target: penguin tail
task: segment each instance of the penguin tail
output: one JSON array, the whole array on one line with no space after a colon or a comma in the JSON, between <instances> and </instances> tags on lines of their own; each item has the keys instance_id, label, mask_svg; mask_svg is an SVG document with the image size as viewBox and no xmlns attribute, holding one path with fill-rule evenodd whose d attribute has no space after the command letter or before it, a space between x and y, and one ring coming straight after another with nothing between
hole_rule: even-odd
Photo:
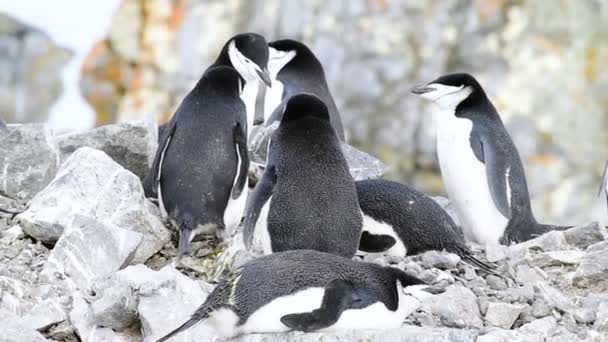
<instances>
[{"instance_id":1,"label":"penguin tail","mask_svg":"<svg viewBox=\"0 0 608 342\"><path fill-rule=\"evenodd\" d=\"M496 266L487 262L482 261L477 258L471 254L463 254L465 255L461 255L461 257L464 261L470 265L478 268L484 272L488 274L494 275L499 277L501 278L505 278L505 276L501 274L496 271Z\"/></svg>"}]
</instances>

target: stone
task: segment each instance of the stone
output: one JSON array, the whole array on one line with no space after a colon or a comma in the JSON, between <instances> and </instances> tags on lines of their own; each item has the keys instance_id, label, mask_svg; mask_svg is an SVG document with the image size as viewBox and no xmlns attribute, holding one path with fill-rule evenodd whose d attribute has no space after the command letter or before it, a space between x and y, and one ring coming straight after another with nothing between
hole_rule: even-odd
<instances>
[{"instance_id":1,"label":"stone","mask_svg":"<svg viewBox=\"0 0 608 342\"><path fill-rule=\"evenodd\" d=\"M47 299L35 305L23 318L28 326L33 329L40 331L43 331L52 325L59 323L67 319L68 317L66 310L63 305L56 300L51 299Z\"/></svg>"},{"instance_id":2,"label":"stone","mask_svg":"<svg viewBox=\"0 0 608 342\"><path fill-rule=\"evenodd\" d=\"M76 215L71 225L64 233L53 249L41 274L51 280L65 280L72 287L82 289L88 289L95 278L105 276L125 267L133 260L136 250L142 239L141 234L97 221L88 217Z\"/></svg>"},{"instance_id":3,"label":"stone","mask_svg":"<svg viewBox=\"0 0 608 342\"><path fill-rule=\"evenodd\" d=\"M26 321L13 313L5 310L0 309L0 320L2 328L2 334L0 337L0 341L17 341L40 342L45 342L46 340L41 334L34 329L28 326Z\"/></svg>"},{"instance_id":4,"label":"stone","mask_svg":"<svg viewBox=\"0 0 608 342\"><path fill-rule=\"evenodd\" d=\"M486 281L489 287L494 290L505 290L507 289L507 285L504 279L494 275L489 275L486 277Z\"/></svg>"},{"instance_id":5,"label":"stone","mask_svg":"<svg viewBox=\"0 0 608 342\"><path fill-rule=\"evenodd\" d=\"M592 222L586 225L577 226L573 228L566 230L564 233L566 241L571 245L579 248L584 249L591 245L605 240L607 235L606 228L602 226L597 222Z\"/></svg>"},{"instance_id":6,"label":"stone","mask_svg":"<svg viewBox=\"0 0 608 342\"><path fill-rule=\"evenodd\" d=\"M547 301L542 298L540 298L535 301L534 302L532 306L532 315L537 318L542 318L547 316L551 314L553 307L547 303Z\"/></svg>"},{"instance_id":7,"label":"stone","mask_svg":"<svg viewBox=\"0 0 608 342\"><path fill-rule=\"evenodd\" d=\"M487 244L485 247L485 252L487 261L490 262L495 262L504 260L507 256L508 246L506 246L498 244Z\"/></svg>"},{"instance_id":8,"label":"stone","mask_svg":"<svg viewBox=\"0 0 608 342\"><path fill-rule=\"evenodd\" d=\"M47 185L51 182L58 169L58 152L52 141L51 133L43 124L26 124L22 125L8 125L8 129L0 132L0 180L0 193L9 197L21 200L30 200Z\"/></svg>"},{"instance_id":9,"label":"stone","mask_svg":"<svg viewBox=\"0 0 608 342\"><path fill-rule=\"evenodd\" d=\"M556 319L553 317L546 317L544 318L538 319L526 324L522 325L519 329L520 332L527 334L538 334L542 336L550 336L556 327L557 323Z\"/></svg>"},{"instance_id":10,"label":"stone","mask_svg":"<svg viewBox=\"0 0 608 342\"><path fill-rule=\"evenodd\" d=\"M540 252L548 252L553 251L568 250L569 246L566 241L563 231L550 231L536 238L517 244L509 246L508 257L516 261L525 258L531 251Z\"/></svg>"},{"instance_id":11,"label":"stone","mask_svg":"<svg viewBox=\"0 0 608 342\"><path fill-rule=\"evenodd\" d=\"M524 309L527 305L519 304L511 304L496 302L490 302L488 306L487 311L485 317L486 322L490 325L506 329L510 329L513 324L520 314Z\"/></svg>"},{"instance_id":12,"label":"stone","mask_svg":"<svg viewBox=\"0 0 608 342\"><path fill-rule=\"evenodd\" d=\"M544 282L539 282L537 283L533 284L536 296L543 299L551 306L563 312L569 312L574 309L574 305L571 300L558 290Z\"/></svg>"},{"instance_id":13,"label":"stone","mask_svg":"<svg viewBox=\"0 0 608 342\"><path fill-rule=\"evenodd\" d=\"M554 251L539 253L533 256L530 261L530 264L535 266L542 267L556 266L569 265L578 265L581 261L585 255L585 251L571 250L565 250L563 251Z\"/></svg>"},{"instance_id":14,"label":"stone","mask_svg":"<svg viewBox=\"0 0 608 342\"><path fill-rule=\"evenodd\" d=\"M20 225L16 225L6 230L5 230L0 234L2 243L10 244L11 243L15 241L24 237L25 237L23 230Z\"/></svg>"},{"instance_id":15,"label":"stone","mask_svg":"<svg viewBox=\"0 0 608 342\"><path fill-rule=\"evenodd\" d=\"M593 323L596 319L596 310L587 307L583 307L575 310L574 309L573 316L577 323L585 324L589 324Z\"/></svg>"},{"instance_id":16,"label":"stone","mask_svg":"<svg viewBox=\"0 0 608 342\"><path fill-rule=\"evenodd\" d=\"M456 268L461 260L461 259L458 255L451 253L442 252L434 251L428 251L422 255L422 263L425 268L437 268L445 270L452 269Z\"/></svg>"},{"instance_id":17,"label":"stone","mask_svg":"<svg viewBox=\"0 0 608 342\"><path fill-rule=\"evenodd\" d=\"M17 218L25 232L36 239L46 242L53 242L59 239L65 228L70 225L75 215L79 214L95 218L100 222L141 233L144 238L134 257L134 263L143 262L162 248L170 239L171 232L166 229L148 201L144 197L142 186L138 177L123 168L101 151L84 147L74 152L62 166L55 179L30 202L28 210L21 214Z\"/></svg>"},{"instance_id":18,"label":"stone","mask_svg":"<svg viewBox=\"0 0 608 342\"><path fill-rule=\"evenodd\" d=\"M68 321L64 321L50 328L47 336L55 340L62 341L77 341L76 337L74 336L75 332L74 328Z\"/></svg>"},{"instance_id":19,"label":"stone","mask_svg":"<svg viewBox=\"0 0 608 342\"><path fill-rule=\"evenodd\" d=\"M141 120L107 125L83 132L75 132L58 135L54 139L60 153L60 159L62 163L73 153L78 149L82 147L88 147L103 151L116 162L142 179L147 175L153 162L158 145L157 128L154 120Z\"/></svg>"},{"instance_id":20,"label":"stone","mask_svg":"<svg viewBox=\"0 0 608 342\"><path fill-rule=\"evenodd\" d=\"M95 291L97 299L91 305L93 320L97 326L111 328L115 331L121 331L133 325L137 320L138 315L137 308L139 301L134 289L128 286L108 286L103 289Z\"/></svg>"},{"instance_id":21,"label":"stone","mask_svg":"<svg viewBox=\"0 0 608 342\"><path fill-rule=\"evenodd\" d=\"M586 253L579 265L573 277L573 284L578 287L583 288L594 288L605 289L605 286L608 281L608 241L603 241L592 245L587 248Z\"/></svg>"},{"instance_id":22,"label":"stone","mask_svg":"<svg viewBox=\"0 0 608 342\"><path fill-rule=\"evenodd\" d=\"M85 297L80 291L75 291L73 296L72 307L69 316L75 331L82 341L127 342L141 340L141 337L127 337L120 333L115 332L111 329L96 326L93 316L92 310Z\"/></svg>"},{"instance_id":23,"label":"stone","mask_svg":"<svg viewBox=\"0 0 608 342\"><path fill-rule=\"evenodd\" d=\"M579 338L580 337L575 334L570 332L566 332L558 335L552 336L546 338L545 342L588 342L591 340L587 338L583 339ZM601 341L600 339L598 342Z\"/></svg>"},{"instance_id":24,"label":"stone","mask_svg":"<svg viewBox=\"0 0 608 342\"><path fill-rule=\"evenodd\" d=\"M595 329L602 332L607 332L608 330L608 301L605 301L600 303L597 310L596 315L594 326Z\"/></svg>"},{"instance_id":25,"label":"stone","mask_svg":"<svg viewBox=\"0 0 608 342\"><path fill-rule=\"evenodd\" d=\"M500 329L498 330L494 330L484 335L479 336L476 340L476 342L543 342L543 337L536 335L526 335L514 330L504 330Z\"/></svg>"},{"instance_id":26,"label":"stone","mask_svg":"<svg viewBox=\"0 0 608 342\"><path fill-rule=\"evenodd\" d=\"M521 284L532 283L539 282L547 280L547 275L542 269L537 266L531 267L525 264L521 264L516 266L516 281Z\"/></svg>"},{"instance_id":27,"label":"stone","mask_svg":"<svg viewBox=\"0 0 608 342\"><path fill-rule=\"evenodd\" d=\"M357 181L371 179L381 178L387 170L387 166L383 162L372 156L346 143L342 143L342 150L349 166L349 170L354 180Z\"/></svg>"},{"instance_id":28,"label":"stone","mask_svg":"<svg viewBox=\"0 0 608 342\"><path fill-rule=\"evenodd\" d=\"M459 285L451 285L447 287L445 292L431 297L425 300L424 304L428 307L428 311L439 317L442 323L448 327L465 328L481 328L483 324L479 310L476 297L471 290Z\"/></svg>"}]
</instances>

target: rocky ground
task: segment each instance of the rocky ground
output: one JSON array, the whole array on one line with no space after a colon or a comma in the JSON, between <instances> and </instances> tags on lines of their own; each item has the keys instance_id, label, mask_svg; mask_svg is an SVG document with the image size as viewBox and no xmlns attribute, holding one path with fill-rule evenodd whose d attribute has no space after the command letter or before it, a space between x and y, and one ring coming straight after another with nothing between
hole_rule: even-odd
<instances>
[{"instance_id":1,"label":"rocky ground","mask_svg":"<svg viewBox=\"0 0 608 342\"><path fill-rule=\"evenodd\" d=\"M230 260L232 243L219 243L212 240L196 242L180 267L173 266L175 250L171 232L161 221L156 207L144 197L140 180L150 165L157 142L156 127L148 122L134 122L102 127L85 133L56 135L37 125L13 125L0 135L0 208L24 212L14 217L3 215L0 224L0 341L154 341L181 323L205 300L220 272ZM406 258L390 258L368 255L366 260L400 268L430 283L445 287L445 292L412 305L412 312L400 329L385 331L356 331L337 334L302 333L249 335L236 338L240 342L269 341L548 341L608 341L608 231L596 223L587 223L563 232L552 232L525 243L477 250L478 257L495 263L503 278L478 272L454 254L434 251ZM384 172L382 163L352 148L344 147L352 172L357 178L374 177ZM201 325L173 339L177 341L215 341L209 330ZM448 200L438 198L438 202L449 210ZM252 147L252 160L261 159Z\"/></svg>"}]
</instances>

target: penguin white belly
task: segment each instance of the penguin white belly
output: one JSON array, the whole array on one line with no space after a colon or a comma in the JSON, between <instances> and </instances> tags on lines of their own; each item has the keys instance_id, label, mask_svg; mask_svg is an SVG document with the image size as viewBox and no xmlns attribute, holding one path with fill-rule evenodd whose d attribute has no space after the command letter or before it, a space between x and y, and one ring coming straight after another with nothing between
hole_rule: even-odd
<instances>
[{"instance_id":1,"label":"penguin white belly","mask_svg":"<svg viewBox=\"0 0 608 342\"><path fill-rule=\"evenodd\" d=\"M282 102L282 98L284 87L281 81L276 79L272 79L272 87L267 88L264 100L264 122L266 123L268 119L276 108Z\"/></svg>"},{"instance_id":2,"label":"penguin white belly","mask_svg":"<svg viewBox=\"0 0 608 342\"><path fill-rule=\"evenodd\" d=\"M395 239L396 243L392 247L385 251L378 254L403 257L407 254L407 250L403 242L396 233L392 225L384 222L380 222L371 217L366 215L362 212L361 212L363 219L363 228L362 230L374 235L386 235L390 236ZM359 255L370 254L370 253L359 251L356 253Z\"/></svg>"},{"instance_id":3,"label":"penguin white belly","mask_svg":"<svg viewBox=\"0 0 608 342\"><path fill-rule=\"evenodd\" d=\"M473 125L471 120L463 118L457 118L453 112L441 112L438 117L437 152L442 175L448 195L453 203L461 223L464 234L467 240L481 244L498 244L505 231L508 221L495 206L489 188L485 165L476 158L470 144L470 135Z\"/></svg>"},{"instance_id":4,"label":"penguin white belly","mask_svg":"<svg viewBox=\"0 0 608 342\"><path fill-rule=\"evenodd\" d=\"M255 225L255 229L253 242L254 250L259 250L259 247L261 247L263 255L272 254L271 241L267 226L267 219L270 205L272 198L271 196L266 202L262 208L259 215L258 219Z\"/></svg>"},{"instance_id":5,"label":"penguin white belly","mask_svg":"<svg viewBox=\"0 0 608 342\"><path fill-rule=\"evenodd\" d=\"M247 120L247 136L248 140L252 129L255 117L255 107L258 90L258 80L249 80L244 86L242 91L240 95L241 100L244 102L246 110Z\"/></svg>"},{"instance_id":6,"label":"penguin white belly","mask_svg":"<svg viewBox=\"0 0 608 342\"><path fill-rule=\"evenodd\" d=\"M235 231L237 227L240 223L245 209L248 193L248 179L246 179L244 187L239 197L235 199L232 198L232 188L229 198L226 208L225 208L223 216L226 232L228 236L232 236ZM237 145L235 147L238 160L236 169L235 178L233 181L233 189L237 182L242 161Z\"/></svg>"}]
</instances>

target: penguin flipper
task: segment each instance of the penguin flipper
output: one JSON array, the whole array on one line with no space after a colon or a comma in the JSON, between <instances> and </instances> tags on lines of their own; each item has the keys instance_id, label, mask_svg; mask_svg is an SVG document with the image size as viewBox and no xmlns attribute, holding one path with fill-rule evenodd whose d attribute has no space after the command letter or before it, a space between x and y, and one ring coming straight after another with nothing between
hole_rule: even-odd
<instances>
[{"instance_id":1,"label":"penguin flipper","mask_svg":"<svg viewBox=\"0 0 608 342\"><path fill-rule=\"evenodd\" d=\"M276 174L274 165L268 164L262 177L255 187L245 211L245 216L243 230L243 237L245 245L249 250L253 242L253 239L255 227L257 221L261 210L272 194L274 186L276 182Z\"/></svg>"},{"instance_id":2,"label":"penguin flipper","mask_svg":"<svg viewBox=\"0 0 608 342\"><path fill-rule=\"evenodd\" d=\"M177 125L175 120L172 119L169 123L165 124L165 128L159 130L159 132L162 136L159 137L159 143L156 155L150 172L144 182L153 184L149 188L150 194L146 194L147 197L153 197L158 196L157 190L160 182L161 173L163 160ZM151 180L147 179L151 177L153 178Z\"/></svg>"},{"instance_id":3,"label":"penguin flipper","mask_svg":"<svg viewBox=\"0 0 608 342\"><path fill-rule=\"evenodd\" d=\"M361 237L359 246L359 250L370 253L378 253L383 252L391 248L396 244L396 240L392 236L379 234L379 235L372 234L367 231L363 231Z\"/></svg>"},{"instance_id":4,"label":"penguin flipper","mask_svg":"<svg viewBox=\"0 0 608 342\"><path fill-rule=\"evenodd\" d=\"M355 285L348 281L340 279L334 279L326 285L321 307L310 312L290 314L281 317L281 322L291 329L305 332L309 332L329 327L337 322L344 311L350 309L360 309L368 306L377 301L372 291L368 289L355 287Z\"/></svg>"},{"instance_id":5,"label":"penguin flipper","mask_svg":"<svg viewBox=\"0 0 608 342\"><path fill-rule=\"evenodd\" d=\"M237 170L238 174L234 185L232 191L232 198L237 199L241 194L245 186L248 177L249 161L247 145L247 135L244 128L242 127L240 123L237 123L234 128L234 140L237 151L241 161L239 170Z\"/></svg>"},{"instance_id":6,"label":"penguin flipper","mask_svg":"<svg viewBox=\"0 0 608 342\"><path fill-rule=\"evenodd\" d=\"M601 196L601 195L603 191L606 195L607 202L608 200L608 188L607 190L608 184L608 160L605 165L604 172L602 178L602 180L599 187L598 193L598 197Z\"/></svg>"},{"instance_id":7,"label":"penguin flipper","mask_svg":"<svg viewBox=\"0 0 608 342\"><path fill-rule=\"evenodd\" d=\"M471 145L477 157L484 163L486 171L486 176L493 201L499 211L505 218L510 219L512 214L509 196L510 187L508 183L510 175L510 167L507 160L503 155L507 153L500 153L498 144L493 143L491 139L484 139L483 135L481 137L476 134L471 134Z\"/></svg>"}]
</instances>

